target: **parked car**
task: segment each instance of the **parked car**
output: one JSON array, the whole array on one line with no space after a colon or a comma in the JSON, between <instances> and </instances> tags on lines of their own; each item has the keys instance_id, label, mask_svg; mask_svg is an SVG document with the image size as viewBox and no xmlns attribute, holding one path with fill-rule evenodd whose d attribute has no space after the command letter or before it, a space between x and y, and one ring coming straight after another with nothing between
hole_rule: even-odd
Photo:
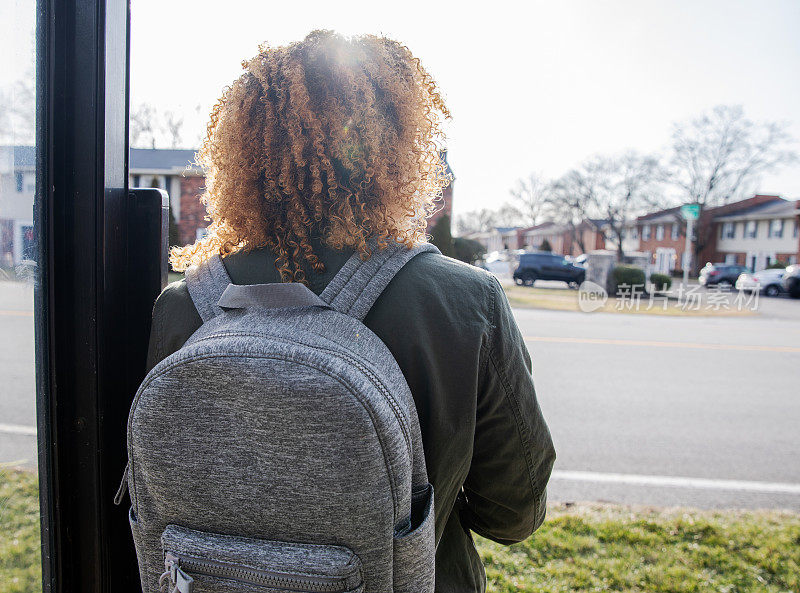
<instances>
[{"instance_id":1,"label":"parked car","mask_svg":"<svg viewBox=\"0 0 800 593\"><path fill-rule=\"evenodd\" d=\"M735 289L752 292L757 291L762 292L768 296L778 296L783 290L781 281L784 275L785 269L766 269L753 273L742 273L738 278L735 284Z\"/></svg>"},{"instance_id":2,"label":"parked car","mask_svg":"<svg viewBox=\"0 0 800 593\"><path fill-rule=\"evenodd\" d=\"M536 252L534 253L525 253L520 255L519 265L513 273L515 283L531 286L537 280L546 280L565 281L568 285L576 287L585 280L586 269L567 261L565 257L547 252Z\"/></svg>"},{"instance_id":3,"label":"parked car","mask_svg":"<svg viewBox=\"0 0 800 593\"><path fill-rule=\"evenodd\" d=\"M782 280L782 284L785 291L787 291L792 298L800 298L800 265L795 264L787 267Z\"/></svg>"},{"instance_id":4,"label":"parked car","mask_svg":"<svg viewBox=\"0 0 800 593\"><path fill-rule=\"evenodd\" d=\"M699 283L707 287L718 285L733 287L741 274L748 271L747 267L740 265L718 264L711 264L704 267L700 272L699 279Z\"/></svg>"}]
</instances>

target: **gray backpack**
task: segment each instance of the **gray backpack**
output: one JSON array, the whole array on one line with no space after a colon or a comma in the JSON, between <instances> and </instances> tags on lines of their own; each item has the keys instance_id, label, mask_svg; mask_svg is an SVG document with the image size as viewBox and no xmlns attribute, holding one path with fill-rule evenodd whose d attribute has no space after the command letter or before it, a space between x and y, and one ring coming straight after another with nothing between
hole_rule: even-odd
<instances>
[{"instance_id":1,"label":"gray backpack","mask_svg":"<svg viewBox=\"0 0 800 593\"><path fill-rule=\"evenodd\" d=\"M274 592L432 592L434 588L434 525L433 490L427 479L418 417L408 385L387 347L361 321L399 269L417 253L438 250L427 243L410 250L394 242L364 262L354 254L318 297L302 284L233 285L219 257L214 257L186 273L187 287L204 323L183 346L152 369L137 392L129 414L127 483L131 499L130 522L138 558L143 591L193 593Z\"/></svg>"}]
</instances>

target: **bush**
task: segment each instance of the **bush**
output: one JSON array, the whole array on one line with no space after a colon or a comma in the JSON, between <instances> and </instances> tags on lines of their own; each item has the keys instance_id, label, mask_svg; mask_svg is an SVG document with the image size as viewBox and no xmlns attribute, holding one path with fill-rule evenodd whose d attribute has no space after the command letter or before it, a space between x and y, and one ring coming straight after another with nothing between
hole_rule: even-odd
<instances>
[{"instance_id":1,"label":"bush","mask_svg":"<svg viewBox=\"0 0 800 593\"><path fill-rule=\"evenodd\" d=\"M622 285L626 285L629 293L635 285L640 292L644 290L646 280L646 276L644 270L638 267L630 265L618 265L611 271L613 293L618 293L618 288Z\"/></svg>"},{"instance_id":2,"label":"bush","mask_svg":"<svg viewBox=\"0 0 800 593\"><path fill-rule=\"evenodd\" d=\"M781 260L776 260L767 266L767 269L782 269L786 268L789 264L788 263Z\"/></svg>"},{"instance_id":3,"label":"bush","mask_svg":"<svg viewBox=\"0 0 800 593\"><path fill-rule=\"evenodd\" d=\"M431 237L430 242L438 248L444 256L454 257L454 242L451 233L451 220L449 215L442 215L431 230Z\"/></svg>"},{"instance_id":4,"label":"bush","mask_svg":"<svg viewBox=\"0 0 800 593\"><path fill-rule=\"evenodd\" d=\"M455 258L466 263L473 264L483 256L486 252L486 248L478 241L461 237L457 237L453 239L454 255Z\"/></svg>"},{"instance_id":5,"label":"bush","mask_svg":"<svg viewBox=\"0 0 800 593\"><path fill-rule=\"evenodd\" d=\"M654 273L650 275L650 280L653 285L653 289L656 291L666 291L670 289L672 282L672 278L667 275L659 273Z\"/></svg>"},{"instance_id":6,"label":"bush","mask_svg":"<svg viewBox=\"0 0 800 593\"><path fill-rule=\"evenodd\" d=\"M539 251L548 252L552 252L552 247L549 241L545 238L542 242L539 248Z\"/></svg>"}]
</instances>

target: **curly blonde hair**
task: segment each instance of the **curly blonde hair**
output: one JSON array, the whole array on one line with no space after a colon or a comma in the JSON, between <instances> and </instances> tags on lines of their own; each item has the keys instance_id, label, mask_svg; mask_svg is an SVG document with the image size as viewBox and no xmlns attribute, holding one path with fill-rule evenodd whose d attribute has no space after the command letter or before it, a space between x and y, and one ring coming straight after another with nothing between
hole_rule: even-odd
<instances>
[{"instance_id":1,"label":"curly blonde hair","mask_svg":"<svg viewBox=\"0 0 800 593\"><path fill-rule=\"evenodd\" d=\"M393 240L411 246L425 239L426 220L433 212L448 181L440 154L444 135L441 128L442 117L451 117L434 81L407 47L393 40L369 35L349 39L329 31L313 31L302 41L282 47L260 46L257 56L242 63L245 72L228 87L212 110L206 138L196 160L206 173L206 189L201 198L211 221L207 235L190 245L173 248L169 257L174 270L181 271L212 256L266 247L276 254L276 266L284 282L306 282L306 269L322 272L325 268L312 247L312 236L334 249L352 248L364 258L369 258L368 239L376 237L381 248Z\"/></svg>"}]
</instances>

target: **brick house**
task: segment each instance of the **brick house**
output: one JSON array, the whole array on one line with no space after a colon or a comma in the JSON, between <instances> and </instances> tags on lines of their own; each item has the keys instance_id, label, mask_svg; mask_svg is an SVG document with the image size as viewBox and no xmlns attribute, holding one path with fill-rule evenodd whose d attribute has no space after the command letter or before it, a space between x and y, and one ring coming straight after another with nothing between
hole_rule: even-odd
<instances>
[{"instance_id":1,"label":"brick house","mask_svg":"<svg viewBox=\"0 0 800 593\"><path fill-rule=\"evenodd\" d=\"M638 239L638 251L651 254L651 262L654 272L668 274L681 268L685 244L685 223L680 214L680 207L675 207L637 217L635 231L635 235Z\"/></svg>"},{"instance_id":2,"label":"brick house","mask_svg":"<svg viewBox=\"0 0 800 593\"><path fill-rule=\"evenodd\" d=\"M568 225L548 221L532 227L517 229L517 243L519 248L538 250L546 239L550 245L553 253L564 255L576 256L586 252L606 248L606 240L605 233L606 221L599 219L587 219L572 228Z\"/></svg>"},{"instance_id":3,"label":"brick house","mask_svg":"<svg viewBox=\"0 0 800 593\"><path fill-rule=\"evenodd\" d=\"M567 228L564 232L564 249L562 255L576 256L596 250L600 250L607 249L607 245L608 241L606 237L607 221L603 219L585 219L578 224L574 229Z\"/></svg>"},{"instance_id":4,"label":"brick house","mask_svg":"<svg viewBox=\"0 0 800 593\"><path fill-rule=\"evenodd\" d=\"M755 194L753 197L706 210L701 215L698 225L697 239L702 243L697 259L695 272L703 265L708 262L714 263L724 261L725 255L718 250L719 225L723 222L715 219L728 215L733 215L739 213L744 213L762 205L773 203L777 204L787 202L778 195Z\"/></svg>"},{"instance_id":5,"label":"brick house","mask_svg":"<svg viewBox=\"0 0 800 593\"><path fill-rule=\"evenodd\" d=\"M201 169L194 164L195 151L186 149L140 149L132 148L130 152L130 173L129 186L134 187L156 187L166 190L170 197L170 208L178 229L179 243L188 244L202 236L209 222L205 220L205 209L199 198L204 190L204 177Z\"/></svg>"},{"instance_id":6,"label":"brick house","mask_svg":"<svg viewBox=\"0 0 800 593\"><path fill-rule=\"evenodd\" d=\"M686 222L682 218L679 206L639 216L636 220L634 234L638 242L638 250L650 254L653 271L664 273L678 273L682 268L683 255L685 243ZM721 232L719 228L720 224L733 221L725 217L734 216L756 210L767 205L786 203L786 200L774 195L756 195L747 199L703 210L696 225L695 239L700 241L701 248L693 265L692 273L696 273L706 262L720 262L726 259L726 252L719 251L718 238ZM742 251L741 260L746 259L747 251ZM783 254L787 245L782 245L775 248L784 248ZM725 249L734 249L732 245Z\"/></svg>"},{"instance_id":7,"label":"brick house","mask_svg":"<svg viewBox=\"0 0 800 593\"><path fill-rule=\"evenodd\" d=\"M130 150L130 178L129 182L131 187L156 187L166 190L170 196L170 206L178 231L180 244L189 244L202 237L210 221L205 220L206 212L200 198L205 188L203 172L194 163L195 151L182 149L134 149ZM446 151L442 151L442 156L451 182L443 191L440 208L429 220L427 228L431 229L444 216L450 216L452 211L453 191L453 174L448 162Z\"/></svg>"},{"instance_id":8,"label":"brick house","mask_svg":"<svg viewBox=\"0 0 800 593\"><path fill-rule=\"evenodd\" d=\"M564 225L549 221L530 227L516 229L516 243L519 249L534 250L540 250L545 240L549 244L553 253L559 254L563 254L568 228Z\"/></svg>"}]
</instances>

